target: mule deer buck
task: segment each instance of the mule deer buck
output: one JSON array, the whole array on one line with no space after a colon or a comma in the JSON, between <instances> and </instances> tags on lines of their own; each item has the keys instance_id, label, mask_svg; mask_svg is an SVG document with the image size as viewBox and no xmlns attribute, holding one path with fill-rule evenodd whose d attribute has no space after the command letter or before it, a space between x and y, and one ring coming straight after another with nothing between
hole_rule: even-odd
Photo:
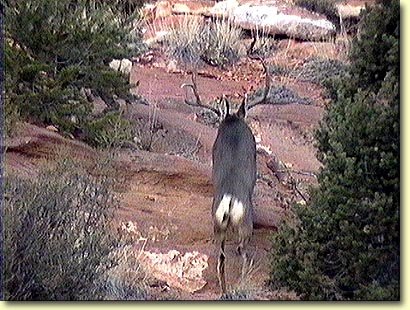
<instances>
[{"instance_id":1,"label":"mule deer buck","mask_svg":"<svg viewBox=\"0 0 410 310\"><path fill-rule=\"evenodd\" d=\"M212 178L214 193L212 207L212 213L215 239L219 246L219 253L217 267L218 279L222 293L226 294L225 267L225 243L228 230L232 229L239 240L237 251L243 257L242 268L242 280L245 274L248 263L248 258L244 248L249 242L253 232L253 215L252 196L257 177L256 158L256 146L255 139L250 128L245 122L246 111L259 104L265 104L269 92L270 84L265 63L262 61L266 77L266 83L262 98L248 102L246 94L236 114L229 114L229 101L223 96L221 101L225 103L225 116L219 126L217 136L213 146L212 155ZM196 83L196 74L192 73L192 84L185 84L180 87L191 87L196 101L185 100L186 104L212 110L221 120L223 112L201 102Z\"/></svg>"}]
</instances>

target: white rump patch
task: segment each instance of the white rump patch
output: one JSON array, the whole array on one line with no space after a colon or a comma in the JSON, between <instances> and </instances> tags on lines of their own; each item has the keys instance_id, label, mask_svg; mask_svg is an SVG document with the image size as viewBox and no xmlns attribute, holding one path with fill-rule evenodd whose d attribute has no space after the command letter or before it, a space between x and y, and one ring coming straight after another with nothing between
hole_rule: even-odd
<instances>
[{"instance_id":1,"label":"white rump patch","mask_svg":"<svg viewBox=\"0 0 410 310\"><path fill-rule=\"evenodd\" d=\"M234 225L238 225L243 219L244 217L245 210L244 206L242 202L236 199L234 199L234 202L231 210L230 215L231 220Z\"/></svg>"},{"instance_id":2,"label":"white rump patch","mask_svg":"<svg viewBox=\"0 0 410 310\"><path fill-rule=\"evenodd\" d=\"M220 225L222 224L224 217L225 214L229 214L229 207L232 196L228 194L224 194L224 195L216 211L215 216L218 223ZM221 228L225 228L227 227L223 227ZM225 226L227 223L226 221Z\"/></svg>"},{"instance_id":3,"label":"white rump patch","mask_svg":"<svg viewBox=\"0 0 410 310\"><path fill-rule=\"evenodd\" d=\"M233 198L230 194L224 194L224 195L215 213L215 217L219 225L224 229L226 228L228 221L224 223L223 222L229 214L230 221L236 226L242 222L245 214L245 208L243 203L237 199ZM231 200L233 200L233 204L231 210L229 210Z\"/></svg>"}]
</instances>

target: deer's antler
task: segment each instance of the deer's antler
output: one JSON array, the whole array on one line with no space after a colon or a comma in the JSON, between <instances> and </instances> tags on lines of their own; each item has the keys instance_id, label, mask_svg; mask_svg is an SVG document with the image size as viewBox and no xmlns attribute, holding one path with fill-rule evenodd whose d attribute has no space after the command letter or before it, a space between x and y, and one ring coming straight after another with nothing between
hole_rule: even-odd
<instances>
[{"instance_id":1,"label":"deer's antler","mask_svg":"<svg viewBox=\"0 0 410 310\"><path fill-rule=\"evenodd\" d=\"M189 100L187 95L186 93L185 103L188 105L196 107L201 107L209 110L213 112L219 117L221 116L221 112L219 110L212 107L206 104L203 104L200 98L198 91L196 80L196 72L192 72L191 78L192 84L189 84L185 83L181 85L181 88L188 87L192 89L194 95L196 100L193 102Z\"/></svg>"},{"instance_id":2,"label":"deer's antler","mask_svg":"<svg viewBox=\"0 0 410 310\"><path fill-rule=\"evenodd\" d=\"M267 104L267 99L270 89L270 76L269 76L267 67L265 61L260 57L257 58L260 60L264 70L265 78L265 86L264 88L262 97L257 98L251 101L247 104L247 108L248 110L256 106L256 105Z\"/></svg>"}]
</instances>

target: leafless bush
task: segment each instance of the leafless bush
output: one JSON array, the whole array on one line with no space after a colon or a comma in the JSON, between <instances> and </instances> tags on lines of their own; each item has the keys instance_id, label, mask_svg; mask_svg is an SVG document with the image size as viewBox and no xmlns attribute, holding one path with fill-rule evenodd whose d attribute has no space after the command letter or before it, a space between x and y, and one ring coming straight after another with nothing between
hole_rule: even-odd
<instances>
[{"instance_id":1,"label":"leafless bush","mask_svg":"<svg viewBox=\"0 0 410 310\"><path fill-rule=\"evenodd\" d=\"M153 151L154 144L160 139L164 132L162 124L158 120L158 108L155 104L150 106L149 114L148 116L148 120L144 119L140 119L136 121L136 127L134 141L140 149L147 151Z\"/></svg>"}]
</instances>

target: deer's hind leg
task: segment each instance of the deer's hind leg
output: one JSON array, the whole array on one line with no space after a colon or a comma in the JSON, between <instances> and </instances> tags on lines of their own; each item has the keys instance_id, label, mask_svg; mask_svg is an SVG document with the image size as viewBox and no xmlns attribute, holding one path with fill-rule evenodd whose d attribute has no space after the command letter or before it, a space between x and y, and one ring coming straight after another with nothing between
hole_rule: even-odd
<instances>
[{"instance_id":1,"label":"deer's hind leg","mask_svg":"<svg viewBox=\"0 0 410 310\"><path fill-rule=\"evenodd\" d=\"M226 289L225 270L225 258L226 258L224 249L225 245L225 238L223 238L220 242L219 254L218 259L217 269L219 284L223 294L226 294Z\"/></svg>"},{"instance_id":2,"label":"deer's hind leg","mask_svg":"<svg viewBox=\"0 0 410 310\"><path fill-rule=\"evenodd\" d=\"M245 222L244 222L238 227L239 243L238 247L237 248L237 253L242 256L243 263L242 261L242 263L241 280L246 279L245 278L248 273L248 272L252 267L253 263L253 259L249 260L247 252L245 248L246 248L249 243L251 237L253 232L253 224L252 219L251 217L247 217Z\"/></svg>"}]
</instances>

